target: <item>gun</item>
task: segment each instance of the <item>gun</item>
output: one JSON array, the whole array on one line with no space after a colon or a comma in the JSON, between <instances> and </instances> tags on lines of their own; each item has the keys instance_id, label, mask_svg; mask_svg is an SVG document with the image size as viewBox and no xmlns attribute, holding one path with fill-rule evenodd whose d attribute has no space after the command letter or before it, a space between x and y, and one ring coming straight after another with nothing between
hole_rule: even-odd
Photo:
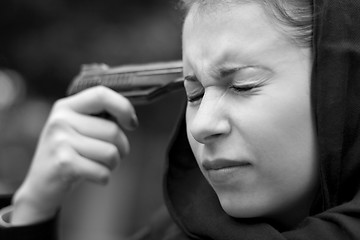
<instances>
[{"instance_id":1,"label":"gun","mask_svg":"<svg viewBox=\"0 0 360 240\"><path fill-rule=\"evenodd\" d=\"M134 104L142 104L151 102L166 94L182 88L183 86L183 69L181 61L173 61L169 62L164 62L141 64L126 65L117 67L110 67L105 64L86 64L82 65L81 71L73 80L70 84L67 91L67 96L75 94L85 89L96 86L101 85L108 87L128 98Z\"/></svg>"}]
</instances>

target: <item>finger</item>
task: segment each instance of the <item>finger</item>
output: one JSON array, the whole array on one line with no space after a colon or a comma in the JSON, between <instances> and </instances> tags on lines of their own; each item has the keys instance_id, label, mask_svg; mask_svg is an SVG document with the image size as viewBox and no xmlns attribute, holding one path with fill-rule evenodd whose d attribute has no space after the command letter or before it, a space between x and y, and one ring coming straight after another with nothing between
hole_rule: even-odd
<instances>
[{"instance_id":1,"label":"finger","mask_svg":"<svg viewBox=\"0 0 360 240\"><path fill-rule=\"evenodd\" d=\"M73 128L80 134L88 137L97 139L105 141L114 144L118 147L120 152L123 156L128 154L130 149L129 143L128 139L125 134L119 126L115 123L111 121L96 117L92 116L84 115L69 111L69 113L65 116L70 119L71 119L70 123L72 128Z\"/></svg>"},{"instance_id":2,"label":"finger","mask_svg":"<svg viewBox=\"0 0 360 240\"><path fill-rule=\"evenodd\" d=\"M101 183L106 183L110 175L110 169L104 165L98 162L92 160L80 155L74 148L71 144L65 143L67 144L61 144L56 150L56 157L54 163L54 169L56 174L60 179L60 180L66 184L72 184L82 179L86 179L94 182Z\"/></svg>"},{"instance_id":3,"label":"finger","mask_svg":"<svg viewBox=\"0 0 360 240\"><path fill-rule=\"evenodd\" d=\"M113 116L118 123L127 129L132 130L138 125L138 121L133 107L129 100L124 97L116 92L108 88L101 86L91 88L87 89L79 93L59 101L58 105L65 106L77 112L85 114L97 114L101 113L106 112Z\"/></svg>"},{"instance_id":4,"label":"finger","mask_svg":"<svg viewBox=\"0 0 360 240\"><path fill-rule=\"evenodd\" d=\"M71 145L77 153L86 158L99 163L103 165L112 170L120 163L121 159L125 157L126 153L125 152L121 153L119 149L113 144L103 141L96 139L85 137L81 135L77 135L79 136L71 138Z\"/></svg>"},{"instance_id":5,"label":"finger","mask_svg":"<svg viewBox=\"0 0 360 240\"><path fill-rule=\"evenodd\" d=\"M80 178L85 179L92 182L102 184L106 184L109 180L111 173L111 172L108 168L103 165L88 159L79 155L78 155L76 160L74 164L74 173L78 179Z\"/></svg>"}]
</instances>

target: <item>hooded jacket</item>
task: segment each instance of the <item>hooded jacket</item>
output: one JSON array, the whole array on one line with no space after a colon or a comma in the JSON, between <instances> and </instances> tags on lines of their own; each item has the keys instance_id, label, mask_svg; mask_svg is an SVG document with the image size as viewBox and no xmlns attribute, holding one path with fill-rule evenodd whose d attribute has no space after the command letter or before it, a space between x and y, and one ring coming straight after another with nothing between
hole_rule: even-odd
<instances>
[{"instance_id":1,"label":"hooded jacket","mask_svg":"<svg viewBox=\"0 0 360 240\"><path fill-rule=\"evenodd\" d=\"M215 193L200 171L190 148L186 134L186 124L184 118L180 120L175 136L169 149L167 169L164 178L164 193L167 210L162 213L148 228L137 235L137 239L177 240L196 239L231 240L253 240L257 239L266 240L317 240L321 239L332 240L360 239L360 79L360 0L314 0L313 4L314 8L313 65L311 88L313 109L315 117L320 165L320 190L312 206L310 215L294 229L280 229L261 219L236 219L229 216L222 209ZM53 239L55 220L50 221L32 226L13 228L0 228L0 239ZM44 234L41 238L40 231Z\"/></svg>"}]
</instances>

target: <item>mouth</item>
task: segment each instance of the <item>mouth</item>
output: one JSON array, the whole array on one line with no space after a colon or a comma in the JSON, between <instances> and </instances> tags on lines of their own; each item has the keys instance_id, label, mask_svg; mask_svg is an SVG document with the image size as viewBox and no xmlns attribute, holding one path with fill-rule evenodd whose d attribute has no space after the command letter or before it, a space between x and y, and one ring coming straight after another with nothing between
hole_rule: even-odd
<instances>
[{"instance_id":1,"label":"mouth","mask_svg":"<svg viewBox=\"0 0 360 240\"><path fill-rule=\"evenodd\" d=\"M221 186L230 184L235 183L242 179L246 178L251 171L250 170L254 165L248 161L242 160L243 161L238 161L223 159L218 159L216 160L205 160L202 164L203 168L206 170L206 174L208 178L212 184Z\"/></svg>"},{"instance_id":2,"label":"mouth","mask_svg":"<svg viewBox=\"0 0 360 240\"><path fill-rule=\"evenodd\" d=\"M205 160L202 164L203 168L208 171L214 170L218 170L232 168L243 167L247 167L251 166L251 163L247 161L238 161L223 159L216 159L218 160L214 160L208 161L210 160Z\"/></svg>"}]
</instances>

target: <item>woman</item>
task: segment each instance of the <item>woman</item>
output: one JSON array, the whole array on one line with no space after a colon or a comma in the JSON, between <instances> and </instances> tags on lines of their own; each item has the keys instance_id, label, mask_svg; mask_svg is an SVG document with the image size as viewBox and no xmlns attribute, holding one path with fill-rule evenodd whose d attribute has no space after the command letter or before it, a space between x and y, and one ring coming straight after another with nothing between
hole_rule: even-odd
<instances>
[{"instance_id":1,"label":"woman","mask_svg":"<svg viewBox=\"0 0 360 240\"><path fill-rule=\"evenodd\" d=\"M360 39L356 26L360 4L349 0L283 1L199 1L186 1L188 9L183 30L183 55L185 87L188 98L185 117L181 122L169 153L169 163L164 182L165 200L171 219L166 213L138 238L145 239L358 239L360 235L360 209L358 193L360 182L358 175L360 151L358 139L360 100L357 91L360 86L359 55L358 51ZM61 204L62 197L75 182L81 179L106 183L112 168L128 153L128 143L121 128L134 129L137 124L135 112L127 100L105 88L94 88L57 102L44 129L28 176L13 199L12 217L7 228L3 227L0 232L8 239L21 239L22 233L42 239L54 239L54 216ZM118 124L90 116L105 110L113 115Z\"/></svg>"}]
</instances>

